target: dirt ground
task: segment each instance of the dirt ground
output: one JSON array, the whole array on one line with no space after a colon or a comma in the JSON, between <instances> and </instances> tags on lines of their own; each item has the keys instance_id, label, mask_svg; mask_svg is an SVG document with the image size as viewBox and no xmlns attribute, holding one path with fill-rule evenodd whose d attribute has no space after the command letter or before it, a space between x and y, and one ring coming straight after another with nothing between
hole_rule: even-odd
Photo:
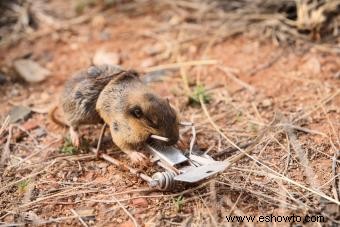
<instances>
[{"instance_id":1,"label":"dirt ground","mask_svg":"<svg viewBox=\"0 0 340 227\"><path fill-rule=\"evenodd\" d=\"M2 152L9 147L10 153L5 163L1 163L0 208L0 225L9 223L37 225L86 226L132 226L135 219L141 226L230 226L225 217L229 215L323 215L326 222L321 224L337 226L340 222L339 205L340 105L340 61L339 54L321 51L313 46L280 45L268 39L260 39L253 31L214 42L214 36L206 33L206 28L179 17L180 13L165 9L134 10L113 7L93 15L83 22L64 29L45 30L48 26L36 30L42 34L30 39L24 38L11 45L0 46L0 70L7 80L0 88L0 115L3 129L0 134L0 147ZM171 192L162 192L150 189L147 184L130 173L121 170L103 160L99 160L85 147L75 152L67 142L68 131L56 125L48 119L47 111L58 102L58 96L66 80L79 70L87 68L98 50L115 53L123 67L139 70L145 78L157 78L149 84L162 96L167 97L180 113L181 120L194 122L196 132L195 148L213 154L226 150L245 141L256 141L256 145L251 147L251 156L242 158L221 174L197 185L180 188ZM47 79L39 83L27 83L13 72L13 60L27 58L33 60L51 72ZM14 106L27 106L33 111L28 117L14 124L5 125L5 118ZM191 91L203 86L208 102L202 105L189 105L188 101L187 84ZM100 126L85 126L80 130L84 140L91 146L95 146L100 132ZM128 164L128 158L121 152L115 151L110 141L105 141L104 151ZM66 6L59 1L49 1L48 9L53 9L53 16L63 15ZM192 127L182 127L181 132L184 149L188 149L192 136ZM184 66L176 64L170 70L168 64L200 61L194 66ZM236 148L218 159L230 158L240 153ZM302 223L276 223L278 227ZM154 66L161 66L157 73L150 73ZM76 13L66 13L64 17L74 18ZM265 223L245 223L250 226L255 225L265 226ZM150 166L145 172L151 173L154 167ZM317 223L303 223L311 226ZM89 14L94 9L86 9Z\"/></svg>"}]
</instances>

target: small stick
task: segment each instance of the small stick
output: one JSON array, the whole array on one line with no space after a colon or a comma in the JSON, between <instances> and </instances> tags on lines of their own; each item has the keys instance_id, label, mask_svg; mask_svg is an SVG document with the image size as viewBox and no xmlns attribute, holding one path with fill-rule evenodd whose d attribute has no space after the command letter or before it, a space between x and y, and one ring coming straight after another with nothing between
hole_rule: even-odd
<instances>
[{"instance_id":1,"label":"small stick","mask_svg":"<svg viewBox=\"0 0 340 227\"><path fill-rule=\"evenodd\" d=\"M135 227L138 227L139 226L136 220L128 210L124 207L120 201L113 196L113 198L112 196L113 200L115 200L118 204L128 216L132 221Z\"/></svg>"},{"instance_id":2,"label":"small stick","mask_svg":"<svg viewBox=\"0 0 340 227\"><path fill-rule=\"evenodd\" d=\"M339 200L340 192L340 186L339 179L336 175L336 172L337 166L336 162L340 155L340 151L335 151L334 154L332 162L332 173L334 176L334 180L332 182L332 189L334 196L336 200Z\"/></svg>"},{"instance_id":3,"label":"small stick","mask_svg":"<svg viewBox=\"0 0 340 227\"><path fill-rule=\"evenodd\" d=\"M252 94L255 94L256 92L255 88L247 83L236 77L235 73L230 69L226 67L223 67L219 66L218 69L225 73L226 77L227 76L235 82L246 89Z\"/></svg>"},{"instance_id":4,"label":"small stick","mask_svg":"<svg viewBox=\"0 0 340 227\"><path fill-rule=\"evenodd\" d=\"M151 67L145 69L145 72L150 72L165 69L174 69L179 68L185 66L205 65L210 65L217 64L217 61L215 60L196 60L198 61L193 61L181 62L170 64L162 65Z\"/></svg>"},{"instance_id":5,"label":"small stick","mask_svg":"<svg viewBox=\"0 0 340 227\"><path fill-rule=\"evenodd\" d=\"M151 135L150 137L154 139L160 140L163 141L167 142L170 140L168 138L156 135Z\"/></svg>"},{"instance_id":6,"label":"small stick","mask_svg":"<svg viewBox=\"0 0 340 227\"><path fill-rule=\"evenodd\" d=\"M183 126L193 126L193 122L187 122L183 121L178 123L180 124L178 125Z\"/></svg>"},{"instance_id":7,"label":"small stick","mask_svg":"<svg viewBox=\"0 0 340 227\"><path fill-rule=\"evenodd\" d=\"M217 158L226 154L231 153L237 151L238 151L238 149L234 147L230 147L217 153L215 153L211 156L214 158ZM242 149L244 149L254 144L254 141L249 141L241 143L237 146L240 147ZM240 154L242 154L241 152Z\"/></svg>"},{"instance_id":8,"label":"small stick","mask_svg":"<svg viewBox=\"0 0 340 227\"><path fill-rule=\"evenodd\" d=\"M282 51L280 52L274 56L269 56L272 57L269 61L265 63L260 65L254 69L250 71L248 75L251 76L252 76L258 73L259 72L271 67L273 65L283 56L284 52L285 51Z\"/></svg>"},{"instance_id":9,"label":"small stick","mask_svg":"<svg viewBox=\"0 0 340 227\"><path fill-rule=\"evenodd\" d=\"M0 135L1 137L4 131L5 133L5 129L8 127L10 118L11 117L7 116L4 121L0 129Z\"/></svg>"},{"instance_id":10,"label":"small stick","mask_svg":"<svg viewBox=\"0 0 340 227\"><path fill-rule=\"evenodd\" d=\"M104 136L107 125L105 122L104 125L102 127L99 137L96 149L95 152L98 159L100 155L100 147L102 142L103 136Z\"/></svg>"},{"instance_id":11,"label":"small stick","mask_svg":"<svg viewBox=\"0 0 340 227\"><path fill-rule=\"evenodd\" d=\"M13 125L10 125L8 131L8 135L6 143L4 147L4 149L0 158L0 167L5 166L5 163L10 155L11 150L10 149L10 142L12 137L12 133Z\"/></svg>"},{"instance_id":12,"label":"small stick","mask_svg":"<svg viewBox=\"0 0 340 227\"><path fill-rule=\"evenodd\" d=\"M124 170L128 171L144 180L145 181L149 184L152 184L153 180L152 178L145 174L140 171L140 170L132 168L125 164L117 160L106 154L101 154L98 156L109 162L113 164L119 168L121 168ZM95 149L93 149L92 150L95 154Z\"/></svg>"},{"instance_id":13,"label":"small stick","mask_svg":"<svg viewBox=\"0 0 340 227\"><path fill-rule=\"evenodd\" d=\"M88 226L81 217L74 209L70 209L72 213L76 216L77 216L77 217L83 226L88 227Z\"/></svg>"},{"instance_id":14,"label":"small stick","mask_svg":"<svg viewBox=\"0 0 340 227\"><path fill-rule=\"evenodd\" d=\"M189 152L191 156L193 148L196 138L196 130L194 126L192 128L192 138L190 142L190 149Z\"/></svg>"}]
</instances>

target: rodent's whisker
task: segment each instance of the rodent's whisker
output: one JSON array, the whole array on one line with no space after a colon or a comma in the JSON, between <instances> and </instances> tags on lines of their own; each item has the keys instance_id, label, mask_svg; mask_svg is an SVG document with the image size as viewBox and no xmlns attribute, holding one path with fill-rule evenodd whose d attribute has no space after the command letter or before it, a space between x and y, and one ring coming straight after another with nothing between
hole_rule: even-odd
<instances>
[{"instance_id":1,"label":"rodent's whisker","mask_svg":"<svg viewBox=\"0 0 340 227\"><path fill-rule=\"evenodd\" d=\"M170 140L168 138L156 135L151 135L150 137L154 139L160 140L163 141L167 142Z\"/></svg>"},{"instance_id":2,"label":"rodent's whisker","mask_svg":"<svg viewBox=\"0 0 340 227\"><path fill-rule=\"evenodd\" d=\"M193 123L191 122L179 122L179 125L184 126L193 126Z\"/></svg>"}]
</instances>

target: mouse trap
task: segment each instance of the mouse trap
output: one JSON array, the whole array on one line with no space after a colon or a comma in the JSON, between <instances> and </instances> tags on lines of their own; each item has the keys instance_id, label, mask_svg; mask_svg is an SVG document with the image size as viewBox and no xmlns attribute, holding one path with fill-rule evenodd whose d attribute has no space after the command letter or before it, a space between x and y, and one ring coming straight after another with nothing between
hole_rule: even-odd
<instances>
[{"instance_id":1,"label":"mouse trap","mask_svg":"<svg viewBox=\"0 0 340 227\"><path fill-rule=\"evenodd\" d=\"M197 183L215 175L220 172L224 171L230 164L228 161L217 161L207 154L198 155L193 152L185 156L182 151L172 146L158 148L148 145L147 144L147 149L151 156L150 161L160 167L161 171L156 172L151 176L149 176L137 169L131 167L105 154L101 154L100 156L118 167L131 172L147 182L150 187L165 191L172 190L176 184L190 184Z\"/></svg>"},{"instance_id":2,"label":"mouse trap","mask_svg":"<svg viewBox=\"0 0 340 227\"><path fill-rule=\"evenodd\" d=\"M161 190L170 190L178 183L191 184L199 182L204 180L216 174L225 170L229 166L229 162L225 161L215 161L213 158L206 154L198 155L190 153L187 157L179 150L173 146L169 147L156 148L148 145L148 149L152 156L151 161L161 167L165 171L157 172L152 175L152 180L148 182L151 187L156 187Z\"/></svg>"}]
</instances>

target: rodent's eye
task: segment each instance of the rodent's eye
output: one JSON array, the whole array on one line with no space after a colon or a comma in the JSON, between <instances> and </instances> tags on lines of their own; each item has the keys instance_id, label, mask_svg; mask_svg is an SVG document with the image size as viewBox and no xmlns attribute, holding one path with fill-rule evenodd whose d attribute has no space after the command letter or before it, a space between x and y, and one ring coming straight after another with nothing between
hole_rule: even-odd
<instances>
[{"instance_id":1,"label":"rodent's eye","mask_svg":"<svg viewBox=\"0 0 340 227\"><path fill-rule=\"evenodd\" d=\"M143 114L143 113L140 107L136 107L132 109L132 113L134 117L139 118L141 118Z\"/></svg>"}]
</instances>

